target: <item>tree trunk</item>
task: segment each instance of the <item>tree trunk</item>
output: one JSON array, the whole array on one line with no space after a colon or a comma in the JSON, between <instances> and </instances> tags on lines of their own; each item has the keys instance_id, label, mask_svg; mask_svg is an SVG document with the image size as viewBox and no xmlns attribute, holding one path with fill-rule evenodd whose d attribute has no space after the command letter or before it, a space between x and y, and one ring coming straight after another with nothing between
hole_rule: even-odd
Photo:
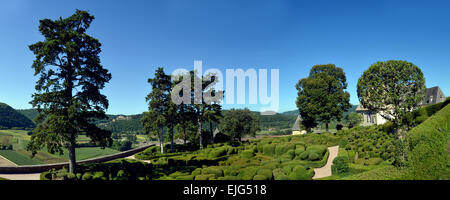
<instances>
[{"instance_id":1,"label":"tree trunk","mask_svg":"<svg viewBox=\"0 0 450 200\"><path fill-rule=\"evenodd\" d=\"M172 123L170 126L171 141L171 152L174 152L174 128Z\"/></svg>"},{"instance_id":2,"label":"tree trunk","mask_svg":"<svg viewBox=\"0 0 450 200\"><path fill-rule=\"evenodd\" d=\"M210 131L211 143L214 143L214 138L212 125L212 121L209 121Z\"/></svg>"},{"instance_id":3,"label":"tree trunk","mask_svg":"<svg viewBox=\"0 0 450 200\"><path fill-rule=\"evenodd\" d=\"M71 173L75 174L76 172L76 164L75 147L75 139L72 139L69 143L68 149L69 153L69 173Z\"/></svg>"},{"instance_id":4,"label":"tree trunk","mask_svg":"<svg viewBox=\"0 0 450 200\"><path fill-rule=\"evenodd\" d=\"M202 123L201 119L198 119L198 129L199 139L200 145L200 149L203 149L203 145L202 132Z\"/></svg>"},{"instance_id":5,"label":"tree trunk","mask_svg":"<svg viewBox=\"0 0 450 200\"><path fill-rule=\"evenodd\" d=\"M160 137L159 136L160 144L161 154L164 154L164 139L163 128L161 127L159 127L159 131Z\"/></svg>"},{"instance_id":6,"label":"tree trunk","mask_svg":"<svg viewBox=\"0 0 450 200\"><path fill-rule=\"evenodd\" d=\"M326 123L326 132L330 131L329 130L329 125L330 124Z\"/></svg>"},{"instance_id":7,"label":"tree trunk","mask_svg":"<svg viewBox=\"0 0 450 200\"><path fill-rule=\"evenodd\" d=\"M186 145L187 136L186 133L186 128L183 126L182 130L183 128L183 135L184 145Z\"/></svg>"}]
</instances>

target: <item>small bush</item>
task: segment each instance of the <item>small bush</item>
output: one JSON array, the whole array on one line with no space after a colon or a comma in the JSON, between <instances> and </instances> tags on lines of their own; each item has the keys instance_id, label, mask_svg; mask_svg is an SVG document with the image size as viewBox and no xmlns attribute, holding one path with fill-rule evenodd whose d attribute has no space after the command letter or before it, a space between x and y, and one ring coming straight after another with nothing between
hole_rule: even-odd
<instances>
[{"instance_id":1,"label":"small bush","mask_svg":"<svg viewBox=\"0 0 450 200\"><path fill-rule=\"evenodd\" d=\"M247 158L248 159L253 157L254 156L254 152L251 150L243 150L241 154L243 158Z\"/></svg>"},{"instance_id":2,"label":"small bush","mask_svg":"<svg viewBox=\"0 0 450 200\"><path fill-rule=\"evenodd\" d=\"M349 172L349 168L348 159L347 157L339 156L333 160L333 164L331 166L333 175L334 174L341 174Z\"/></svg>"},{"instance_id":3,"label":"small bush","mask_svg":"<svg viewBox=\"0 0 450 200\"><path fill-rule=\"evenodd\" d=\"M382 161L383 163L383 159L381 158L369 158L367 161L368 164L371 165L377 165L381 163Z\"/></svg>"},{"instance_id":4,"label":"small bush","mask_svg":"<svg viewBox=\"0 0 450 200\"><path fill-rule=\"evenodd\" d=\"M311 161L315 161L320 160L321 157L319 156L320 155L314 152L312 152L308 155L308 159Z\"/></svg>"},{"instance_id":5,"label":"small bush","mask_svg":"<svg viewBox=\"0 0 450 200\"><path fill-rule=\"evenodd\" d=\"M214 179L216 178L214 174L201 174L203 175L199 175L195 176L194 180L209 180Z\"/></svg>"},{"instance_id":6,"label":"small bush","mask_svg":"<svg viewBox=\"0 0 450 200\"><path fill-rule=\"evenodd\" d=\"M202 173L203 175L208 174L214 174L216 178L217 177L220 177L224 175L222 170L221 167L216 166L212 166L207 168L202 169Z\"/></svg>"},{"instance_id":7,"label":"small bush","mask_svg":"<svg viewBox=\"0 0 450 200\"><path fill-rule=\"evenodd\" d=\"M267 176L263 175L255 175L253 178L253 180L270 180Z\"/></svg>"},{"instance_id":8,"label":"small bush","mask_svg":"<svg viewBox=\"0 0 450 200\"><path fill-rule=\"evenodd\" d=\"M92 178L94 180L107 180L107 178L105 176L104 172L100 171L99 172L95 172Z\"/></svg>"},{"instance_id":9,"label":"small bush","mask_svg":"<svg viewBox=\"0 0 450 200\"><path fill-rule=\"evenodd\" d=\"M301 165L298 165L294 167L288 177L292 180L311 180L314 174L309 170L305 170L307 169L305 167Z\"/></svg>"},{"instance_id":10,"label":"small bush","mask_svg":"<svg viewBox=\"0 0 450 200\"><path fill-rule=\"evenodd\" d=\"M262 175L268 178L267 179L267 180L271 180L273 178L273 174L271 169L267 169L261 168L263 169L259 169L257 172L257 175Z\"/></svg>"},{"instance_id":11,"label":"small bush","mask_svg":"<svg viewBox=\"0 0 450 200\"><path fill-rule=\"evenodd\" d=\"M275 149L276 145L272 144L265 144L267 145L263 145L263 154L269 156L273 156L275 153Z\"/></svg>"},{"instance_id":12,"label":"small bush","mask_svg":"<svg viewBox=\"0 0 450 200\"><path fill-rule=\"evenodd\" d=\"M82 180L91 180L93 176L91 172L85 172L82 177Z\"/></svg>"},{"instance_id":13,"label":"small bush","mask_svg":"<svg viewBox=\"0 0 450 200\"><path fill-rule=\"evenodd\" d=\"M283 169L279 168L277 168L273 170L273 176L275 180L289 180L289 178L286 174Z\"/></svg>"},{"instance_id":14,"label":"small bush","mask_svg":"<svg viewBox=\"0 0 450 200\"><path fill-rule=\"evenodd\" d=\"M300 158L298 159L305 160L309 157L309 152L306 151L302 152L298 157Z\"/></svg>"},{"instance_id":15,"label":"small bush","mask_svg":"<svg viewBox=\"0 0 450 200\"><path fill-rule=\"evenodd\" d=\"M176 180L194 180L194 176L192 175L183 175L185 176L180 176L176 177Z\"/></svg>"}]
</instances>

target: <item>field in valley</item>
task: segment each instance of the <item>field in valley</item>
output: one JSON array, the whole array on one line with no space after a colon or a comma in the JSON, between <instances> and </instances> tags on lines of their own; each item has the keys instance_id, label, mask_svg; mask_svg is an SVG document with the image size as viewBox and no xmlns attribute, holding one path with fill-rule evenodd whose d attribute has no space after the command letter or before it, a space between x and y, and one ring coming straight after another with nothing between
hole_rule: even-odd
<instances>
[{"instance_id":1,"label":"field in valley","mask_svg":"<svg viewBox=\"0 0 450 200\"><path fill-rule=\"evenodd\" d=\"M49 154L45 148L40 151L32 158L30 152L26 150L26 146L30 140L32 136L29 136L27 131L19 130L0 130L0 143L4 145L12 145L14 150L0 150L0 155L12 162L18 165L31 165L42 164L59 163L68 161L68 151L64 149L63 155L55 154ZM76 159L81 160L103 156L119 152L109 148L102 149L99 147L82 147L76 149ZM81 144L89 142L89 138L83 135L78 138L77 142ZM5 166L7 161L1 162L0 160L0 166L3 162Z\"/></svg>"}]
</instances>

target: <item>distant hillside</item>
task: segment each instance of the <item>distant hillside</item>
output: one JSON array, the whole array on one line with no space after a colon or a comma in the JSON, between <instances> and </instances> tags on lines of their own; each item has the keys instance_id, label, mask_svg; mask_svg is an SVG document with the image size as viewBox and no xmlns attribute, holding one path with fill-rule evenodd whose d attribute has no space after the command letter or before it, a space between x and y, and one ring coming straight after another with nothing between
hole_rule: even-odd
<instances>
[{"instance_id":1,"label":"distant hillside","mask_svg":"<svg viewBox=\"0 0 450 200\"><path fill-rule=\"evenodd\" d=\"M9 129L14 127L21 128L32 128L35 126L33 122L28 118L8 105L3 103L0 103L0 128L7 128Z\"/></svg>"},{"instance_id":2,"label":"distant hillside","mask_svg":"<svg viewBox=\"0 0 450 200\"><path fill-rule=\"evenodd\" d=\"M17 109L16 111L27 117L29 119L34 122L34 120L38 115L38 113L36 109Z\"/></svg>"}]
</instances>

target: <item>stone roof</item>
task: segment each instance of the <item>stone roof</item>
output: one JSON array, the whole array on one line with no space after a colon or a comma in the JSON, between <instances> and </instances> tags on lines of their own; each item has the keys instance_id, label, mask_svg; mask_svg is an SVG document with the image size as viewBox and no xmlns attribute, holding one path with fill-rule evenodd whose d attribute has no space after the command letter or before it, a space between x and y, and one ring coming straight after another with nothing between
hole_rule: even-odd
<instances>
[{"instance_id":1,"label":"stone roof","mask_svg":"<svg viewBox=\"0 0 450 200\"><path fill-rule=\"evenodd\" d=\"M425 97L423 103L424 104L432 104L438 103L440 102L436 102L440 99L440 95L442 95L445 100L445 96L442 91L439 87L440 86L434 86L436 87L428 88L426 90ZM432 97L431 102L426 102L429 101L431 96L433 96L433 99Z\"/></svg>"},{"instance_id":2,"label":"stone roof","mask_svg":"<svg viewBox=\"0 0 450 200\"><path fill-rule=\"evenodd\" d=\"M301 130L300 127L301 120L300 116L298 116L292 128L292 131L300 131Z\"/></svg>"}]
</instances>

